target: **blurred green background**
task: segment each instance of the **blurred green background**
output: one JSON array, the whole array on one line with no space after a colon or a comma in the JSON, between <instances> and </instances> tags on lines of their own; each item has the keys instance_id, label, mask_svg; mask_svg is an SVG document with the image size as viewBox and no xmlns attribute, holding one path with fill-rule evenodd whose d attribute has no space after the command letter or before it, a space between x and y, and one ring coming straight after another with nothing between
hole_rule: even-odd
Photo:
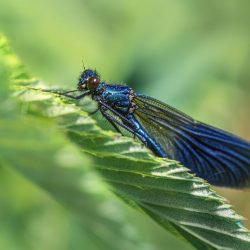
<instances>
[{"instance_id":1,"label":"blurred green background","mask_svg":"<svg viewBox=\"0 0 250 250\"><path fill-rule=\"evenodd\" d=\"M250 26L250 2L246 0L237 1L233 0L207 1L190 0L186 1L173 0L157 1L150 0L146 1L84 0L58 1L0 0L0 29L9 39L13 48L34 75L53 85L68 88L74 88L82 68L82 60L86 67L97 68L103 79L118 83L125 82L138 91L159 99L184 111L197 119L217 126L250 140ZM61 207L37 187L15 173L0 167L0 249L102 249L101 245L92 247L76 221ZM145 244L144 249L189 249L145 217L119 203L129 221L136 227L136 232ZM237 212L250 219L250 191L217 189L219 193L228 198ZM246 221L246 225L250 228L250 222Z\"/></svg>"}]
</instances>

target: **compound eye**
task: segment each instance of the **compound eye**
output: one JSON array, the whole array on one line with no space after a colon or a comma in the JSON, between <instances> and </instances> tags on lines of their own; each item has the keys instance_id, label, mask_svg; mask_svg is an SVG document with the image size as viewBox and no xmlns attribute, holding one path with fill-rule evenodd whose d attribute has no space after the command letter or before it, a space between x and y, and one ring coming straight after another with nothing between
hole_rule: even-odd
<instances>
[{"instance_id":1,"label":"compound eye","mask_svg":"<svg viewBox=\"0 0 250 250\"><path fill-rule=\"evenodd\" d=\"M88 89L95 90L98 86L100 83L100 79L97 77L90 77L88 80L87 87L88 85Z\"/></svg>"}]
</instances>

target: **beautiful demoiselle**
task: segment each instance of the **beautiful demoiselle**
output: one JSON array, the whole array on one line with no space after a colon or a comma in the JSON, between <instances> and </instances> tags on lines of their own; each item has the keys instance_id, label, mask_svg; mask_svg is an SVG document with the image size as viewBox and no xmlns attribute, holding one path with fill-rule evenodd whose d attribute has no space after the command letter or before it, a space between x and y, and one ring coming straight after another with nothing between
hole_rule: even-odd
<instances>
[{"instance_id":1,"label":"beautiful demoiselle","mask_svg":"<svg viewBox=\"0 0 250 250\"><path fill-rule=\"evenodd\" d=\"M250 143L236 136L224 131L197 121L174 108L160 101L145 95L136 93L133 89L125 85L109 84L100 80L100 77L95 70L85 69L80 76L77 89L75 90L57 94L76 99L80 99L89 96L98 103L98 110L108 120L117 131L121 133L124 129L132 134L136 137L157 156L176 160L180 162L198 176L206 180L213 185L232 187L246 187L250 181ZM76 97L70 93L77 91L82 93Z\"/></svg>"}]
</instances>

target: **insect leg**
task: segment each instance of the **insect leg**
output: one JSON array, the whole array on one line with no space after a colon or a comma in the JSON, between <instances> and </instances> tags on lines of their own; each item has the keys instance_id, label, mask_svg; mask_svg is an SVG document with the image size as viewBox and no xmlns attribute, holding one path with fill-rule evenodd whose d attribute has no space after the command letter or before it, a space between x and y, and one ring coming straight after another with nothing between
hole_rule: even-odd
<instances>
[{"instance_id":1,"label":"insect leg","mask_svg":"<svg viewBox=\"0 0 250 250\"><path fill-rule=\"evenodd\" d=\"M130 120L118 112L107 104L101 100L97 99L98 103L103 107L105 107L105 108L113 113L120 118L123 122L131 125L132 127L133 125Z\"/></svg>"},{"instance_id":2,"label":"insect leg","mask_svg":"<svg viewBox=\"0 0 250 250\"><path fill-rule=\"evenodd\" d=\"M142 136L137 133L136 126L127 118L121 114L104 102L102 100L98 99L97 98L98 103L104 107L108 110L115 114L116 115L121 119L123 123L122 123L118 121L112 117L109 118L111 119L116 123L130 132L134 135L134 139L136 137L140 140L147 146L147 140ZM127 126L130 125L131 127ZM129 125L126 125L127 124Z\"/></svg>"},{"instance_id":3,"label":"insect leg","mask_svg":"<svg viewBox=\"0 0 250 250\"><path fill-rule=\"evenodd\" d=\"M118 125L125 129L131 133L135 136L145 144L147 144L147 142L145 138L139 134L132 128L124 124L113 117L111 115L104 112L104 116L108 121L112 121L111 125L113 122L116 125ZM131 122L130 123L131 125Z\"/></svg>"},{"instance_id":4,"label":"insect leg","mask_svg":"<svg viewBox=\"0 0 250 250\"><path fill-rule=\"evenodd\" d=\"M81 99L88 95L90 95L90 94L89 90L88 92L84 92L84 93L78 96L76 96L70 95L66 93L67 94L64 93L58 95L60 95L71 98L77 100Z\"/></svg>"},{"instance_id":5,"label":"insect leg","mask_svg":"<svg viewBox=\"0 0 250 250\"><path fill-rule=\"evenodd\" d=\"M60 92L55 90L48 90L44 89L41 91L46 92L48 92L58 94L66 94L76 92L79 90L72 90L64 92Z\"/></svg>"},{"instance_id":6,"label":"insect leg","mask_svg":"<svg viewBox=\"0 0 250 250\"><path fill-rule=\"evenodd\" d=\"M79 90L73 90L60 93L59 91L49 90L42 90L42 92L47 92L57 94L61 96L70 97L68 98L77 99L81 99L86 96L89 95L90 95L90 91L87 91L80 95L76 96L70 95L70 93L76 92Z\"/></svg>"},{"instance_id":7,"label":"insect leg","mask_svg":"<svg viewBox=\"0 0 250 250\"><path fill-rule=\"evenodd\" d=\"M116 124L114 122L111 118L110 120L110 115L107 115L104 110L100 110L100 111L105 118L107 119L117 132L123 135L123 134Z\"/></svg>"}]
</instances>

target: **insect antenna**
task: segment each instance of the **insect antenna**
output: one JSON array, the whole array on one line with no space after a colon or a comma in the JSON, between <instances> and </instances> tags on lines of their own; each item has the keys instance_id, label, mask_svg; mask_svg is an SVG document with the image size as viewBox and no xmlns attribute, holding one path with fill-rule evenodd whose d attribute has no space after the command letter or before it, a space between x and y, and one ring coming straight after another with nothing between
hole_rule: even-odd
<instances>
[{"instance_id":1,"label":"insect antenna","mask_svg":"<svg viewBox=\"0 0 250 250\"><path fill-rule=\"evenodd\" d=\"M82 65L84 70L86 70L86 69L83 59L82 60Z\"/></svg>"}]
</instances>

